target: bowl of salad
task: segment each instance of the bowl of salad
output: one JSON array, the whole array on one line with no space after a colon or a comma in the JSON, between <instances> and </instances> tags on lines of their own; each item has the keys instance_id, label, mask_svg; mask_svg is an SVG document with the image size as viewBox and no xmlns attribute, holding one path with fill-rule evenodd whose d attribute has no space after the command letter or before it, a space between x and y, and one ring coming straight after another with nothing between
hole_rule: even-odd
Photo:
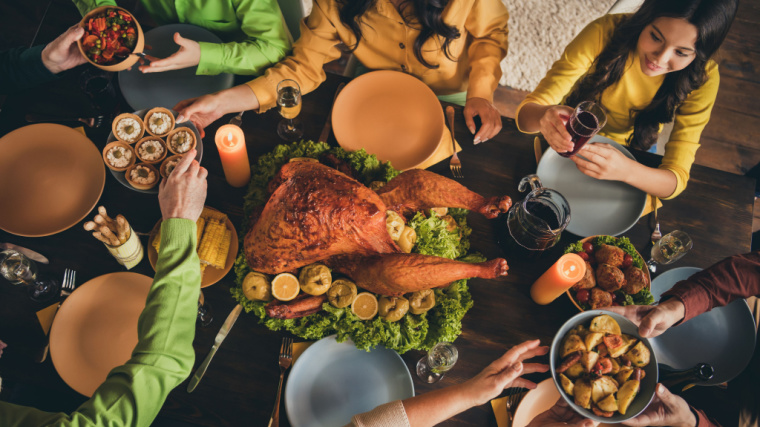
<instances>
[{"instance_id":1,"label":"bowl of salad","mask_svg":"<svg viewBox=\"0 0 760 427\"><path fill-rule=\"evenodd\" d=\"M651 279L644 260L627 237L617 237L605 235L588 237L570 245L565 249L565 253L575 253L582 257L587 264L586 274L582 279L566 292L573 304L581 311L611 306L640 305L649 305L655 302L650 290Z\"/></svg>"},{"instance_id":2,"label":"bowl of salad","mask_svg":"<svg viewBox=\"0 0 760 427\"><path fill-rule=\"evenodd\" d=\"M80 24L85 29L85 34L77 43L80 51L91 64L106 71L112 72L124 70L134 65L140 58L133 53L141 53L144 48L144 34L139 24L132 14L125 9L114 6L103 6L94 9L86 14Z\"/></svg>"}]
</instances>

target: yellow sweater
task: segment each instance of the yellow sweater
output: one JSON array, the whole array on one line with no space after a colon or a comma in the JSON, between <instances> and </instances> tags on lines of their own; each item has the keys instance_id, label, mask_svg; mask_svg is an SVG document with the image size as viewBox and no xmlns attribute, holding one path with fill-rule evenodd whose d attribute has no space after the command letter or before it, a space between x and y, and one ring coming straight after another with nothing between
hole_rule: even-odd
<instances>
[{"instance_id":1,"label":"yellow sweater","mask_svg":"<svg viewBox=\"0 0 760 427\"><path fill-rule=\"evenodd\" d=\"M718 64L711 60L706 65L706 81L689 95L676 111L673 131L665 148L665 152L660 168L672 171L676 175L677 185L674 192L668 199L675 197L686 188L691 166L694 161L701 134L709 119L719 86ZM593 62L608 42L616 26L626 15L606 15L590 23L567 47L562 55L532 93L518 107L516 116L524 104L532 102L544 105L561 104L580 79L591 67ZM633 119L630 115L631 109L641 109L649 105L664 79L664 75L653 77L646 76L641 70L638 55L631 53L626 66L626 70L620 80L603 92L601 102L607 112L607 123L600 134L626 146L627 139L633 131Z\"/></svg>"},{"instance_id":2,"label":"yellow sweater","mask_svg":"<svg viewBox=\"0 0 760 427\"><path fill-rule=\"evenodd\" d=\"M402 17L389 0L380 0L362 16L362 38L354 54L363 65L372 70L380 69L406 72L420 79L438 95L447 95L467 91L467 98L478 97L491 101L501 75L500 62L507 55L508 13L501 0L452 0L445 9L442 16L445 23L456 27L462 35L450 44L451 61L444 55L440 47L441 42L435 37L428 40L422 47L423 56L429 63L440 66L436 69L427 68L414 56L413 45L420 31L404 24ZM294 46L292 54L266 71L265 75L248 83L258 99L261 113L276 105L276 86L284 78L298 81L303 94L312 91L326 78L322 65L340 57L339 42L352 47L357 43L352 31L340 22L338 5L335 0L315 0L310 16L301 23L301 36Z\"/></svg>"}]
</instances>

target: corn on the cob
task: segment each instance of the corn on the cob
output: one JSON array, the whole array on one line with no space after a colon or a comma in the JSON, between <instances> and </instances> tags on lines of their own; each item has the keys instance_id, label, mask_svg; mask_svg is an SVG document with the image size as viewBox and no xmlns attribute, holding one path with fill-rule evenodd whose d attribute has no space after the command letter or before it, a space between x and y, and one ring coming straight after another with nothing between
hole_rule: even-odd
<instances>
[{"instance_id":1,"label":"corn on the cob","mask_svg":"<svg viewBox=\"0 0 760 427\"><path fill-rule=\"evenodd\" d=\"M202 216L197 219L196 223L197 227L197 239L196 243L197 247L196 249L199 250L200 246L201 239L203 235L204 228L206 224L206 221Z\"/></svg>"},{"instance_id":2,"label":"corn on the cob","mask_svg":"<svg viewBox=\"0 0 760 427\"><path fill-rule=\"evenodd\" d=\"M159 231L155 236L152 243L156 251L156 253L159 253L160 249L161 234L159 229Z\"/></svg>"},{"instance_id":3,"label":"corn on the cob","mask_svg":"<svg viewBox=\"0 0 760 427\"><path fill-rule=\"evenodd\" d=\"M214 267L220 268L224 267L217 267L216 260L220 245L224 238L224 234L226 230L226 224L219 221L209 221L207 225L201 241L199 252L199 257L202 263L208 264Z\"/></svg>"},{"instance_id":4,"label":"corn on the cob","mask_svg":"<svg viewBox=\"0 0 760 427\"><path fill-rule=\"evenodd\" d=\"M220 244L218 253L217 254L216 261L213 265L218 268L223 269L226 263L228 253L231 239L231 231L225 227L225 231L224 236Z\"/></svg>"},{"instance_id":5,"label":"corn on the cob","mask_svg":"<svg viewBox=\"0 0 760 427\"><path fill-rule=\"evenodd\" d=\"M223 213L214 209L211 209L207 207L204 207L202 212L201 217L206 218L207 220L211 219L223 222L226 222L227 216Z\"/></svg>"},{"instance_id":6,"label":"corn on the cob","mask_svg":"<svg viewBox=\"0 0 760 427\"><path fill-rule=\"evenodd\" d=\"M202 278L204 273L207 266L207 265L202 263L200 264L200 268L201 278Z\"/></svg>"}]
</instances>

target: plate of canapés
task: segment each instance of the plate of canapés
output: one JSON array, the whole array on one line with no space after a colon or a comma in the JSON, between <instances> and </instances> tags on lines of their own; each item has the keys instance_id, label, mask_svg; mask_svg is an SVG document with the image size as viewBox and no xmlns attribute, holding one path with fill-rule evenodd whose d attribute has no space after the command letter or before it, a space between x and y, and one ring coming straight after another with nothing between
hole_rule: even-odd
<instances>
[{"instance_id":1,"label":"plate of canap\u00e9s","mask_svg":"<svg viewBox=\"0 0 760 427\"><path fill-rule=\"evenodd\" d=\"M201 266L201 287L206 287L216 283L220 280L231 270L236 258L239 246L237 233L232 223L225 214L213 208L205 206L197 222L197 251ZM155 271L160 249L161 234L160 233L162 220L159 220L152 230L149 237L148 258L151 265Z\"/></svg>"},{"instance_id":2,"label":"plate of canap\u00e9s","mask_svg":"<svg viewBox=\"0 0 760 427\"><path fill-rule=\"evenodd\" d=\"M147 110L140 110L134 113L124 113L114 119L107 143L102 152L104 161L114 177L123 185L136 191L154 194L158 192L158 185L161 179L168 177L184 154L194 148L197 149L196 161L201 162L203 151L202 139L196 127L190 121L176 123L176 111L158 107Z\"/></svg>"},{"instance_id":3,"label":"plate of canap\u00e9s","mask_svg":"<svg viewBox=\"0 0 760 427\"><path fill-rule=\"evenodd\" d=\"M580 311L611 306L638 305L648 305L654 302L651 292L651 279L644 260L627 237L615 237L607 235L585 237L565 249L565 253L577 253L586 263L586 272L583 278L565 293Z\"/></svg>"}]
</instances>

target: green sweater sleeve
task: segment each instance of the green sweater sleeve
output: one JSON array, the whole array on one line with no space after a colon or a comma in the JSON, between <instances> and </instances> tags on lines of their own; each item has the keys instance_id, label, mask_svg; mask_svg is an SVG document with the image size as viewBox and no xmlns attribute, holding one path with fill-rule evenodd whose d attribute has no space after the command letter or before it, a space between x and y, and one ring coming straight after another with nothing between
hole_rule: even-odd
<instances>
[{"instance_id":1,"label":"green sweater sleeve","mask_svg":"<svg viewBox=\"0 0 760 427\"><path fill-rule=\"evenodd\" d=\"M56 75L50 72L44 65L42 61L41 55L44 45L40 45L28 49L22 48L16 48L0 52L0 76L4 76L0 81L0 94L7 94L19 91L33 86L51 81L55 79Z\"/></svg>"},{"instance_id":2,"label":"green sweater sleeve","mask_svg":"<svg viewBox=\"0 0 760 427\"><path fill-rule=\"evenodd\" d=\"M73 2L78 9L81 15L83 16L91 10L97 7L104 6L117 6L116 1L114 0L73 0Z\"/></svg>"},{"instance_id":3,"label":"green sweater sleeve","mask_svg":"<svg viewBox=\"0 0 760 427\"><path fill-rule=\"evenodd\" d=\"M133 351L132 356L124 365L114 368L92 397L71 414L46 412L31 408L0 402L0 426L52 425L61 426L149 426L157 415L169 393L190 374L194 361L194 351L192 346L200 285L200 271L196 248L196 223L186 219L170 219L163 222L161 230L161 251L158 259L156 273L145 307L138 320L138 343Z\"/></svg>"}]
</instances>

